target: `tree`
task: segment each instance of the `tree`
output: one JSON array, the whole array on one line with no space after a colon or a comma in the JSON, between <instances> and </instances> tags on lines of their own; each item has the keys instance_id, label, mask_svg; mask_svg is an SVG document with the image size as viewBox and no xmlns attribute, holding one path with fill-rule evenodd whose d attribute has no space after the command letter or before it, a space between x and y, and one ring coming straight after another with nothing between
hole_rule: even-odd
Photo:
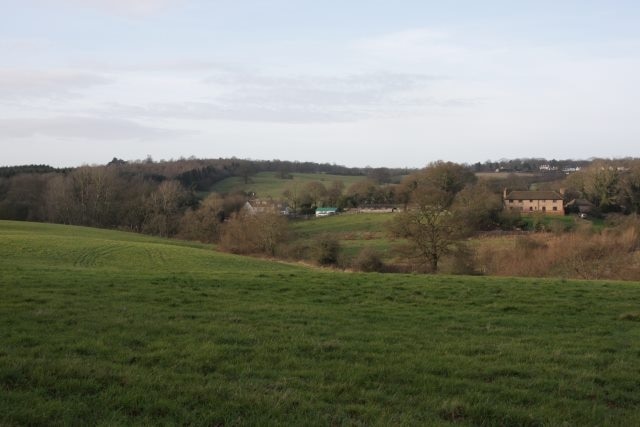
<instances>
[{"instance_id":1,"label":"tree","mask_svg":"<svg viewBox=\"0 0 640 427\"><path fill-rule=\"evenodd\" d=\"M220 247L232 253L243 254L252 254L263 253L274 256L279 245L287 241L289 236L288 223L287 219L277 214L271 213L252 214L245 212L240 212L233 215L223 226L220 241Z\"/></svg>"},{"instance_id":2,"label":"tree","mask_svg":"<svg viewBox=\"0 0 640 427\"><path fill-rule=\"evenodd\" d=\"M408 177L405 181L409 181L404 185L414 194L418 194L426 202L447 208L451 205L456 194L462 190L466 185L475 183L477 179L475 175L469 168L455 163L439 161L429 164L426 168L419 172Z\"/></svg>"},{"instance_id":3,"label":"tree","mask_svg":"<svg viewBox=\"0 0 640 427\"><path fill-rule=\"evenodd\" d=\"M622 177L620 183L620 202L624 204L626 212L636 213L640 213L640 161L635 161Z\"/></svg>"},{"instance_id":4,"label":"tree","mask_svg":"<svg viewBox=\"0 0 640 427\"><path fill-rule=\"evenodd\" d=\"M501 222L501 216L503 209L503 205L501 197L484 184L477 184L473 185L469 185L457 193L452 204L451 209L460 227L464 227L467 232L482 231L490 230Z\"/></svg>"},{"instance_id":5,"label":"tree","mask_svg":"<svg viewBox=\"0 0 640 427\"><path fill-rule=\"evenodd\" d=\"M397 215L392 223L391 230L395 236L405 238L409 241L411 256L421 264L426 264L431 272L437 272L440 261L446 255L452 252L461 237L468 231L461 223L452 210L452 206L457 194L464 189L466 185L476 181L475 175L464 166L448 162L437 162L430 165L418 173L410 176L405 179L402 185L403 190L410 200L408 209Z\"/></svg>"},{"instance_id":6,"label":"tree","mask_svg":"<svg viewBox=\"0 0 640 427\"><path fill-rule=\"evenodd\" d=\"M171 180L173 181L163 181L154 192L152 192L147 202L147 217L145 221L144 228L145 232L166 237L174 235L178 230L181 208L186 197L186 193L180 182Z\"/></svg>"},{"instance_id":7,"label":"tree","mask_svg":"<svg viewBox=\"0 0 640 427\"><path fill-rule=\"evenodd\" d=\"M344 190L344 183L340 180L332 181L332 182L327 191L326 198L326 202L329 206L338 207L341 198Z\"/></svg>"},{"instance_id":8,"label":"tree","mask_svg":"<svg viewBox=\"0 0 640 427\"><path fill-rule=\"evenodd\" d=\"M339 240L327 233L316 238L314 249L314 256L317 262L321 265L334 265L338 263L340 257L341 247Z\"/></svg>"},{"instance_id":9,"label":"tree","mask_svg":"<svg viewBox=\"0 0 640 427\"><path fill-rule=\"evenodd\" d=\"M582 191L585 197L604 212L615 210L619 208L619 194L620 172L615 164L607 161L595 161L591 166L586 169L571 175L567 180L573 188Z\"/></svg>"},{"instance_id":10,"label":"tree","mask_svg":"<svg viewBox=\"0 0 640 427\"><path fill-rule=\"evenodd\" d=\"M389 168L380 167L382 168L373 168L367 170L367 177L371 180L378 184L385 184L391 182L391 174Z\"/></svg>"},{"instance_id":11,"label":"tree","mask_svg":"<svg viewBox=\"0 0 640 427\"><path fill-rule=\"evenodd\" d=\"M197 209L189 209L180 220L180 237L192 240L196 240L208 243L216 242L219 238L220 230L225 217L224 208L224 201L220 196L214 193L205 198Z\"/></svg>"},{"instance_id":12,"label":"tree","mask_svg":"<svg viewBox=\"0 0 640 427\"><path fill-rule=\"evenodd\" d=\"M54 221L78 225L101 226L112 226L118 222L114 212L117 194L115 190L118 179L117 172L111 168L83 166L75 170L66 176L56 176L49 183L46 197L48 209L48 218Z\"/></svg>"},{"instance_id":13,"label":"tree","mask_svg":"<svg viewBox=\"0 0 640 427\"><path fill-rule=\"evenodd\" d=\"M365 205L371 205L377 203L377 198L378 186L373 181L366 179L368 180L358 181L349 186L346 192L350 204L355 207Z\"/></svg>"},{"instance_id":14,"label":"tree","mask_svg":"<svg viewBox=\"0 0 640 427\"><path fill-rule=\"evenodd\" d=\"M317 181L311 181L304 185L304 192L308 197L311 203L311 206L317 208L324 197L326 197L327 191L325 186L321 182Z\"/></svg>"},{"instance_id":15,"label":"tree","mask_svg":"<svg viewBox=\"0 0 640 427\"><path fill-rule=\"evenodd\" d=\"M302 199L302 192L301 192L297 181L294 180L283 192L282 194L289 204L289 205L294 213L297 213L301 203Z\"/></svg>"},{"instance_id":16,"label":"tree","mask_svg":"<svg viewBox=\"0 0 640 427\"><path fill-rule=\"evenodd\" d=\"M410 246L410 252L419 264L427 264L430 272L437 273L440 259L452 251L452 246L460 236L460 230L453 217L452 213L440 206L422 203L413 208L398 214L391 223L391 230L394 236L408 239Z\"/></svg>"},{"instance_id":17,"label":"tree","mask_svg":"<svg viewBox=\"0 0 640 427\"><path fill-rule=\"evenodd\" d=\"M244 184L248 184L251 180L251 176L256 175L256 170L255 166L253 162L247 161L243 161L238 168L238 173L243 179Z\"/></svg>"}]
</instances>

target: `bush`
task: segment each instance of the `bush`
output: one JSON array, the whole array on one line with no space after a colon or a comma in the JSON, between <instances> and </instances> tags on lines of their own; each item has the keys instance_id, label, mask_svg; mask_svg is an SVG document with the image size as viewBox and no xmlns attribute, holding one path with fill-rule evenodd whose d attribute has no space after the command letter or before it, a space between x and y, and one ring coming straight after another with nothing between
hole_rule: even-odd
<instances>
[{"instance_id":1,"label":"bush","mask_svg":"<svg viewBox=\"0 0 640 427\"><path fill-rule=\"evenodd\" d=\"M334 237L327 235L322 235L318 240L314 248L314 255L315 261L322 265L334 265L338 264L341 248L340 242Z\"/></svg>"},{"instance_id":2,"label":"bush","mask_svg":"<svg viewBox=\"0 0 640 427\"><path fill-rule=\"evenodd\" d=\"M287 219L275 214L256 214L240 213L232 216L230 220L223 225L220 241L220 247L230 252L240 254L254 254L263 253L272 256L276 254L276 250L289 239L288 223Z\"/></svg>"},{"instance_id":3,"label":"bush","mask_svg":"<svg viewBox=\"0 0 640 427\"><path fill-rule=\"evenodd\" d=\"M505 210L499 216L498 220L500 228L507 230L518 229L522 229L526 228L526 223L521 216L520 213L511 211Z\"/></svg>"},{"instance_id":4,"label":"bush","mask_svg":"<svg viewBox=\"0 0 640 427\"><path fill-rule=\"evenodd\" d=\"M597 233L592 228L584 229L580 227L575 231L567 233L516 237L514 247L501 249L489 248L482 248L478 260L481 271L486 274L507 276L562 277L592 280L601 279L636 280L640 277L640 221L631 217L614 228L609 228Z\"/></svg>"},{"instance_id":5,"label":"bush","mask_svg":"<svg viewBox=\"0 0 640 427\"><path fill-rule=\"evenodd\" d=\"M384 272L384 264L381 259L380 254L374 249L370 247L364 247L359 253L357 257L353 260L352 266L354 269L366 272Z\"/></svg>"},{"instance_id":6,"label":"bush","mask_svg":"<svg viewBox=\"0 0 640 427\"><path fill-rule=\"evenodd\" d=\"M475 257L475 253L469 246L465 245L458 245L452 254L452 274L471 275L478 274L476 267Z\"/></svg>"}]
</instances>

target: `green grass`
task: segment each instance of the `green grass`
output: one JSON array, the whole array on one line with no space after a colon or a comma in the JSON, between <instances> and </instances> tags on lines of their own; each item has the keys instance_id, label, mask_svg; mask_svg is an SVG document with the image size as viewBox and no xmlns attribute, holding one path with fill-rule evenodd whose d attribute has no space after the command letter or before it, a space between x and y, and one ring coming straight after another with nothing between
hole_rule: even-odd
<instances>
[{"instance_id":1,"label":"green grass","mask_svg":"<svg viewBox=\"0 0 640 427\"><path fill-rule=\"evenodd\" d=\"M339 240L343 250L343 255L346 261L352 260L364 247L371 247L380 253L384 261L392 261L395 257L394 249L400 242L389 239L388 224L396 214L378 213L374 214L364 213L362 214L343 214L327 217L297 220L292 223L292 230L299 241L312 246L314 241L322 235L328 235Z\"/></svg>"},{"instance_id":2,"label":"green grass","mask_svg":"<svg viewBox=\"0 0 640 427\"><path fill-rule=\"evenodd\" d=\"M0 221L0 425L448 425L640 425L640 324L637 320L640 283L630 283L435 276L360 274L329 272L217 253L206 246L102 230Z\"/></svg>"},{"instance_id":3,"label":"green grass","mask_svg":"<svg viewBox=\"0 0 640 427\"><path fill-rule=\"evenodd\" d=\"M292 223L292 229L298 234L306 236L311 236L324 233L386 233L387 224L391 221L395 214L340 214L340 215L302 220L297 220Z\"/></svg>"},{"instance_id":4,"label":"green grass","mask_svg":"<svg viewBox=\"0 0 640 427\"><path fill-rule=\"evenodd\" d=\"M292 173L292 179L284 179L278 178L274 172L261 172L251 177L249 183L245 184L243 177L231 177L217 183L211 188L211 192L224 193L228 193L237 191L250 192L255 192L258 197L263 198L271 197L276 199L280 199L284 190L295 183L301 186L312 181L321 181L327 188L334 181L342 181L346 189L354 183L367 179L363 176L349 176L325 174L314 174Z\"/></svg>"},{"instance_id":5,"label":"green grass","mask_svg":"<svg viewBox=\"0 0 640 427\"><path fill-rule=\"evenodd\" d=\"M523 214L521 217L526 226L527 229L532 230L536 230L541 225L548 229L558 228L556 229L570 230L576 228L577 224L580 219L573 215L555 215L533 214Z\"/></svg>"}]
</instances>

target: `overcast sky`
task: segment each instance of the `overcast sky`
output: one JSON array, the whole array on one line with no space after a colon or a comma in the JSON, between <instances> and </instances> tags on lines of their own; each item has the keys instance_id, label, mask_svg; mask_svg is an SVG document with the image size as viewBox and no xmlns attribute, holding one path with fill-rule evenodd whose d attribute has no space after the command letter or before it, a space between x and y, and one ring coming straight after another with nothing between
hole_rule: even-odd
<instances>
[{"instance_id":1,"label":"overcast sky","mask_svg":"<svg viewBox=\"0 0 640 427\"><path fill-rule=\"evenodd\" d=\"M60 166L107 163L113 156L129 160L152 156L155 160L194 156L313 161L359 166L418 167L439 159L470 163L492 159L524 157L572 158L640 156L640 1L594 0L469 1L287 0L0 0L0 165L42 163Z\"/></svg>"}]
</instances>

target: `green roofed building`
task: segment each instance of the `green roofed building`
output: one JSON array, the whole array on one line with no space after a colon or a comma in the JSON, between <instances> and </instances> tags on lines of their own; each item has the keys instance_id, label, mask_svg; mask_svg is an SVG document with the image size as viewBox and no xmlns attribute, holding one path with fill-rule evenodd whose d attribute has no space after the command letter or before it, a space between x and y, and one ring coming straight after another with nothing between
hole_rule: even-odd
<instances>
[{"instance_id":1,"label":"green roofed building","mask_svg":"<svg viewBox=\"0 0 640 427\"><path fill-rule=\"evenodd\" d=\"M329 216L337 214L338 208L332 207L324 207L322 208L317 208L315 212L316 217L320 217Z\"/></svg>"}]
</instances>

